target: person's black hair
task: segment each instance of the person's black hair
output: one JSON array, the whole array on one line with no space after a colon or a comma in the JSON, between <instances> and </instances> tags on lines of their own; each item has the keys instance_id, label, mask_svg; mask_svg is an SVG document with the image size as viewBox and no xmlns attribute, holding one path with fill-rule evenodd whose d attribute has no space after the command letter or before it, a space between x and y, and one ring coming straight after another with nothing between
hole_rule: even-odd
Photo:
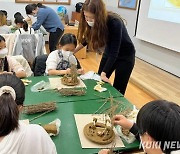
<instances>
[{"instance_id":1,"label":"person's black hair","mask_svg":"<svg viewBox=\"0 0 180 154\"><path fill-rule=\"evenodd\" d=\"M60 40L59 44L62 46L66 45L67 44L74 44L76 48L77 44L77 40L75 35L70 33L67 33L63 35Z\"/></svg>"},{"instance_id":2,"label":"person's black hair","mask_svg":"<svg viewBox=\"0 0 180 154\"><path fill-rule=\"evenodd\" d=\"M5 42L5 38L1 35L0 36L0 42L3 41Z\"/></svg>"},{"instance_id":3,"label":"person's black hair","mask_svg":"<svg viewBox=\"0 0 180 154\"><path fill-rule=\"evenodd\" d=\"M15 91L16 95L16 97L15 101L10 93L5 93L0 96L0 137L8 135L10 132L18 128L19 112L18 105L23 105L23 104L25 97L25 87L23 83L19 78L14 75L8 74L0 74L0 88L4 86L8 86L12 87Z\"/></svg>"},{"instance_id":4,"label":"person's black hair","mask_svg":"<svg viewBox=\"0 0 180 154\"><path fill-rule=\"evenodd\" d=\"M3 10L0 10L2 13L3 11L3 13L6 17L7 19L7 11Z\"/></svg>"},{"instance_id":5,"label":"person's black hair","mask_svg":"<svg viewBox=\"0 0 180 154\"><path fill-rule=\"evenodd\" d=\"M20 12L16 12L14 15L14 17L15 19L20 17L24 18Z\"/></svg>"},{"instance_id":6,"label":"person's black hair","mask_svg":"<svg viewBox=\"0 0 180 154\"><path fill-rule=\"evenodd\" d=\"M27 16L28 15L33 13L31 12L37 8L37 7L42 8L46 8L46 6L45 6L40 3L36 4L28 4L25 8Z\"/></svg>"},{"instance_id":7,"label":"person's black hair","mask_svg":"<svg viewBox=\"0 0 180 154\"><path fill-rule=\"evenodd\" d=\"M42 8L46 8L46 6L41 3L37 3L37 7Z\"/></svg>"},{"instance_id":8,"label":"person's black hair","mask_svg":"<svg viewBox=\"0 0 180 154\"><path fill-rule=\"evenodd\" d=\"M26 13L27 15L32 14L32 11L36 9L38 7L37 4L29 4L25 7Z\"/></svg>"},{"instance_id":9,"label":"person's black hair","mask_svg":"<svg viewBox=\"0 0 180 154\"><path fill-rule=\"evenodd\" d=\"M19 24L23 24L23 27L24 31L28 31L28 24L23 17L19 17L15 18L15 22L14 20L15 24L21 23Z\"/></svg>"},{"instance_id":10,"label":"person's black hair","mask_svg":"<svg viewBox=\"0 0 180 154\"><path fill-rule=\"evenodd\" d=\"M142 135L147 132L155 141L161 142L160 145L162 151L168 154L172 151L180 149L180 147L176 146L173 147L169 146L165 146L167 140L169 142L173 141L180 142L180 133L178 133L180 129L180 106L172 102L169 102L165 100L157 100L146 104L140 110L137 117L137 127L138 125L140 135Z\"/></svg>"}]
</instances>

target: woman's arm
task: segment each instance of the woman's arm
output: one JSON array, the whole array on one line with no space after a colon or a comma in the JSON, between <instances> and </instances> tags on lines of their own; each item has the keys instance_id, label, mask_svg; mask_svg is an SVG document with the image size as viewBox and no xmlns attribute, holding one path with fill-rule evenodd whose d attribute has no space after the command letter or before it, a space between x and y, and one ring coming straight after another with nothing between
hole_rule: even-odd
<instances>
[{"instance_id":1,"label":"woman's arm","mask_svg":"<svg viewBox=\"0 0 180 154\"><path fill-rule=\"evenodd\" d=\"M74 51L74 54L83 48L84 47L81 43L79 44L78 45Z\"/></svg>"}]
</instances>

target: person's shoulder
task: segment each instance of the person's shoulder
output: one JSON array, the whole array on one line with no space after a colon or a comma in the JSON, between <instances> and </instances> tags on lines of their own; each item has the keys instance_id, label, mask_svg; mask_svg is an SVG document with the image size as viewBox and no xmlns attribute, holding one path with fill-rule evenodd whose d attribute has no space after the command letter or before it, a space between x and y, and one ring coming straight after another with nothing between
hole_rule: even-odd
<instances>
[{"instance_id":1,"label":"person's shoulder","mask_svg":"<svg viewBox=\"0 0 180 154\"><path fill-rule=\"evenodd\" d=\"M120 25L124 25L123 20L118 14L111 12L109 12L107 18L107 24L110 25L115 24Z\"/></svg>"},{"instance_id":2,"label":"person's shoulder","mask_svg":"<svg viewBox=\"0 0 180 154\"><path fill-rule=\"evenodd\" d=\"M31 134L33 136L42 136L42 134L46 134L45 130L44 129L44 128L39 125L35 124L30 124L26 126L26 132L27 134Z\"/></svg>"},{"instance_id":3,"label":"person's shoulder","mask_svg":"<svg viewBox=\"0 0 180 154\"><path fill-rule=\"evenodd\" d=\"M49 55L49 56L52 55L50 56L54 55L58 55L59 50L56 50L52 51Z\"/></svg>"},{"instance_id":4,"label":"person's shoulder","mask_svg":"<svg viewBox=\"0 0 180 154\"><path fill-rule=\"evenodd\" d=\"M48 60L52 59L56 60L55 59L57 60L59 58L58 53L60 51L56 50L54 51L52 51L48 56Z\"/></svg>"}]
</instances>

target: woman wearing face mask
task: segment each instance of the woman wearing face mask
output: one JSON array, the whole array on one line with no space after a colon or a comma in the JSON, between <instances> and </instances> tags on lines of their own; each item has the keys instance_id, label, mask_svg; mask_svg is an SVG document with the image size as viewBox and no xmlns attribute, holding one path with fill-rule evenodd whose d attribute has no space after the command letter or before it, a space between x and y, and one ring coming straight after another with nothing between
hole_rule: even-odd
<instances>
[{"instance_id":1,"label":"woman wearing face mask","mask_svg":"<svg viewBox=\"0 0 180 154\"><path fill-rule=\"evenodd\" d=\"M179 134L180 126L180 106L174 103L163 100L157 100L148 103L141 108L137 116L137 124L132 123L132 122L127 119L122 115L117 115L113 117L113 121L115 125L119 125L124 128L129 130L135 135L138 140L141 140L144 151L148 154L163 154L161 153L170 154L179 154L180 152L180 132ZM102 150L98 153L101 154L108 154L109 150Z\"/></svg>"},{"instance_id":2,"label":"woman wearing face mask","mask_svg":"<svg viewBox=\"0 0 180 154\"><path fill-rule=\"evenodd\" d=\"M41 26L42 25L46 30L46 31L50 33L49 38L49 48L50 52L54 51L55 50L59 40L62 35L64 31L64 27L59 17L55 11L51 8L43 5L41 4L30 4L25 7L26 13L28 15L34 15L32 16L37 17L37 21L33 24L32 23L32 27L34 30L38 30Z\"/></svg>"},{"instance_id":3,"label":"woman wearing face mask","mask_svg":"<svg viewBox=\"0 0 180 154\"><path fill-rule=\"evenodd\" d=\"M122 19L116 14L112 13L108 13L105 8L105 5L102 0L86 0L82 8L81 15L81 19L79 27L78 35L78 39L81 44L76 48L75 52L79 51L82 48L88 44L88 48L89 47L94 50L97 50L105 46L105 48L100 64L98 72L101 76L101 79L106 82L110 82L109 78L114 70L115 72L115 77L113 86L119 91L123 94L125 94L126 87L134 65L135 59L135 49L133 44L128 34L125 26Z\"/></svg>"},{"instance_id":4,"label":"woman wearing face mask","mask_svg":"<svg viewBox=\"0 0 180 154\"><path fill-rule=\"evenodd\" d=\"M12 57L11 56L7 56L8 52L8 48L7 50L6 45L4 37L3 38L0 34L0 74L5 73L15 74L17 77L22 78L27 76L25 71L22 65L18 62Z\"/></svg>"},{"instance_id":5,"label":"woman wearing face mask","mask_svg":"<svg viewBox=\"0 0 180 154\"><path fill-rule=\"evenodd\" d=\"M70 74L70 70L71 64L72 64L76 65L78 70L76 71L80 74L83 74L84 72L85 71L81 68L80 64L76 58L73 54L73 52L75 49L77 45L77 40L74 34L73 34L68 33L63 35L60 41L60 49L58 50L56 50L50 53L47 59L46 64L46 73L49 75L57 75Z\"/></svg>"}]
</instances>

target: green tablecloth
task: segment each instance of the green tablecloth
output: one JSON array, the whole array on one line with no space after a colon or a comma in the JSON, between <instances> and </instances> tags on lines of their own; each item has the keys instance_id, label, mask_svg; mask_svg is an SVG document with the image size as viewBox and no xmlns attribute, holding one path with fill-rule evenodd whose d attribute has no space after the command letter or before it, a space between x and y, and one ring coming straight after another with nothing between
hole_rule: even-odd
<instances>
[{"instance_id":1,"label":"green tablecloth","mask_svg":"<svg viewBox=\"0 0 180 154\"><path fill-rule=\"evenodd\" d=\"M66 103L57 103L58 109L39 118L31 122L32 123L37 123L46 124L58 118L61 120L60 134L57 136L52 138L56 146L58 154L84 154L95 153L99 151L99 149L82 149L81 146L75 121L74 116L74 114L89 114L93 113L101 106L103 102L100 99L96 100L90 99L92 100L80 101L74 101ZM138 140L131 144L127 144L124 140L125 148L120 148L121 151L124 151L138 149L139 145L139 144ZM126 107L127 106L133 107L132 106L132 105L123 97L114 98L124 103ZM38 115L39 114L34 114L36 115L21 115L22 120L23 119L30 119ZM109 106L109 104L108 103L105 107Z\"/></svg>"},{"instance_id":2,"label":"green tablecloth","mask_svg":"<svg viewBox=\"0 0 180 154\"><path fill-rule=\"evenodd\" d=\"M78 101L91 100L95 100L103 98L101 97L105 97L105 98L110 96L110 94L114 97L122 97L124 96L120 93L113 87L109 84L105 83L103 87L107 88L107 91L105 92L100 93L96 91L93 89L96 84L96 81L92 80L84 80L84 82L87 88L86 91L86 95L82 96L72 96L68 97L66 96L62 96L57 92L53 91L55 90L51 90L40 92L31 92L31 87L41 80L43 80L47 82L49 81L48 76L42 76L38 77L32 77L26 78L32 81L27 87L26 85L26 95L25 104L32 104L36 103L53 101L58 102L64 103L73 101L73 102Z\"/></svg>"}]
</instances>

